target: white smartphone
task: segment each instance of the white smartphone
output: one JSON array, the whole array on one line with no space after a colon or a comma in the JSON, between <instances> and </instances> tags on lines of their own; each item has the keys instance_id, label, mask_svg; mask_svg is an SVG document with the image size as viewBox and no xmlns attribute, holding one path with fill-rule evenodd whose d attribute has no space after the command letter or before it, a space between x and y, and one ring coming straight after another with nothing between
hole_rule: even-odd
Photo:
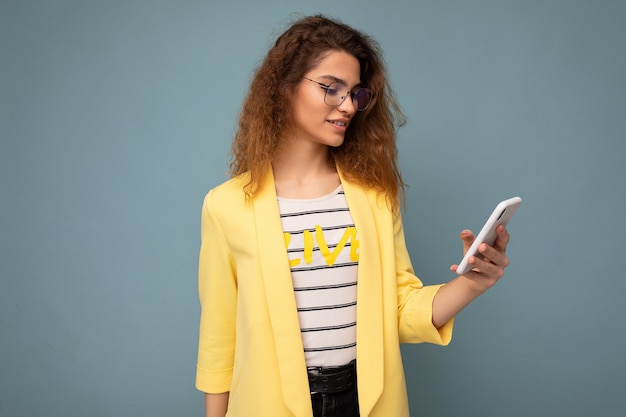
<instances>
[{"instance_id":1,"label":"white smartphone","mask_svg":"<svg viewBox=\"0 0 626 417\"><path fill-rule=\"evenodd\" d=\"M501 224L506 226L520 205L522 201L520 197L514 197L503 201L498 204L484 225L458 266L456 273L460 275L470 271L473 267L468 263L470 256L481 256L478 252L478 246L484 242L491 246L494 244L497 237L496 227Z\"/></svg>"}]
</instances>

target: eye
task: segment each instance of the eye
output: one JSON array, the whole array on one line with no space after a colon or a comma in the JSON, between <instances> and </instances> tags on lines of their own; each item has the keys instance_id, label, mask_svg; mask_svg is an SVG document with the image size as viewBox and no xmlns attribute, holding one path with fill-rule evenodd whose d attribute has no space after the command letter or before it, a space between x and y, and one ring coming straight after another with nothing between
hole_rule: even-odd
<instances>
[{"instance_id":1,"label":"eye","mask_svg":"<svg viewBox=\"0 0 626 417\"><path fill-rule=\"evenodd\" d=\"M370 89L364 88L360 88L353 93L353 100L356 100L358 110L364 110L368 107L374 93Z\"/></svg>"},{"instance_id":2,"label":"eye","mask_svg":"<svg viewBox=\"0 0 626 417\"><path fill-rule=\"evenodd\" d=\"M363 88L360 88L354 92L354 97L360 102L369 102L371 94L371 90Z\"/></svg>"},{"instance_id":3,"label":"eye","mask_svg":"<svg viewBox=\"0 0 626 417\"><path fill-rule=\"evenodd\" d=\"M345 96L347 92L347 87L339 83L332 83L328 86L327 91L327 95L332 97L341 96Z\"/></svg>"}]
</instances>

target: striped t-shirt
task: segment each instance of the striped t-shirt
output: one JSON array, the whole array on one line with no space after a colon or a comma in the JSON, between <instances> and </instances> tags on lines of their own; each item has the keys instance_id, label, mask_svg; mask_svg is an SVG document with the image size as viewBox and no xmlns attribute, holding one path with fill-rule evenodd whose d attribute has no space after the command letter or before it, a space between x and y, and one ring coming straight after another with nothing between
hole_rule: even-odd
<instances>
[{"instance_id":1,"label":"striped t-shirt","mask_svg":"<svg viewBox=\"0 0 626 417\"><path fill-rule=\"evenodd\" d=\"M293 199L278 197L278 202L286 247L288 252L306 362L308 366L341 366L356 358L356 320L357 274L359 247L357 232L348 208L342 186L329 195L313 199Z\"/></svg>"}]
</instances>

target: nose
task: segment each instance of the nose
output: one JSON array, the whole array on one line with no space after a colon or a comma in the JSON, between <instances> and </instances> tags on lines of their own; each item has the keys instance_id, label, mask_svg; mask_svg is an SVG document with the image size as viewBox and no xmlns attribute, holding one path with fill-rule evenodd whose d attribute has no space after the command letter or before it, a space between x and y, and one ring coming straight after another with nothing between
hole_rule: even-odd
<instances>
[{"instance_id":1,"label":"nose","mask_svg":"<svg viewBox=\"0 0 626 417\"><path fill-rule=\"evenodd\" d=\"M356 113L357 109L355 103L354 104L354 99L351 93L348 93L348 94L344 100L337 108L343 113L351 115L355 113Z\"/></svg>"}]
</instances>

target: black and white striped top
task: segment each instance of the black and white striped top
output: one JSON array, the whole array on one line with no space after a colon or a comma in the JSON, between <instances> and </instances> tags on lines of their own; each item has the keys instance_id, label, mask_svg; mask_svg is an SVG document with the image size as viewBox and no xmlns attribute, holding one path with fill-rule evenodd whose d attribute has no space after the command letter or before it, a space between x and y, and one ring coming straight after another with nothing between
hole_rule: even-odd
<instances>
[{"instance_id":1,"label":"black and white striped top","mask_svg":"<svg viewBox=\"0 0 626 417\"><path fill-rule=\"evenodd\" d=\"M345 364L356 358L356 323L357 271L359 252L358 236L350 214L342 187L341 186L329 195L313 199L291 199L279 197L278 202L285 241L289 258L307 366L337 366Z\"/></svg>"}]
</instances>

